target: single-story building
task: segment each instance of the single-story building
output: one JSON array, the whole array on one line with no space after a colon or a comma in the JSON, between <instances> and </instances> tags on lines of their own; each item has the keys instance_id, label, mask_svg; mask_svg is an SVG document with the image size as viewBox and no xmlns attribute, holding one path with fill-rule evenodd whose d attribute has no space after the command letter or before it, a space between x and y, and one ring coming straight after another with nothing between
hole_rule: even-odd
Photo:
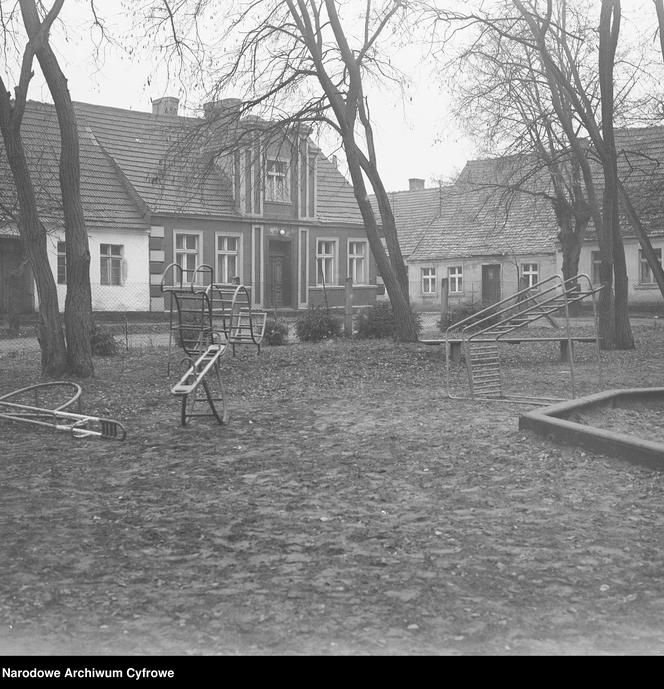
<instances>
[{"instance_id":1,"label":"single-story building","mask_svg":"<svg viewBox=\"0 0 664 689\"><path fill-rule=\"evenodd\" d=\"M448 306L493 303L517 291L519 286L530 285L562 272L563 255L558 237L559 231L551 200L546 197L550 182L545 172L531 176L524 174L529 162L524 156L468 161L455 184L425 189L424 179L413 178L407 191L392 192L390 196L401 246L408 267L411 302L420 310L437 310L441 308L441 279L448 279ZM664 250L664 164L664 127L619 130L616 137L619 151L619 172L660 259ZM650 269L643 257L638 239L626 216L621 212L621 224L628 275L630 304L661 307L663 300ZM582 244L578 272L588 274L594 284L599 284L599 248L594 228L591 221ZM528 177L526 191L514 191L514 182ZM598 172L596 182L602 181Z\"/></svg>"}]
</instances>

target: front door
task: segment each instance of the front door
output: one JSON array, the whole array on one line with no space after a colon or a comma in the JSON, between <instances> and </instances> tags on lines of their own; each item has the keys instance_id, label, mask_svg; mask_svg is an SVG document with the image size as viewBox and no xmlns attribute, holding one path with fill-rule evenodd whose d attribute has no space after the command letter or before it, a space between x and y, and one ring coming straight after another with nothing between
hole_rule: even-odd
<instances>
[{"instance_id":1,"label":"front door","mask_svg":"<svg viewBox=\"0 0 664 689\"><path fill-rule=\"evenodd\" d=\"M268 248L267 275L267 295L266 306L276 308L291 307L291 279L290 242L284 241L270 241Z\"/></svg>"},{"instance_id":2,"label":"front door","mask_svg":"<svg viewBox=\"0 0 664 689\"><path fill-rule=\"evenodd\" d=\"M0 313L24 313L32 310L32 297L30 288L31 282L31 274L23 255L20 240L12 238L3 239L0 242Z\"/></svg>"},{"instance_id":3,"label":"front door","mask_svg":"<svg viewBox=\"0 0 664 689\"><path fill-rule=\"evenodd\" d=\"M501 268L500 264L490 264L482 266L482 300L483 304L488 305L498 302L501 298Z\"/></svg>"}]
</instances>

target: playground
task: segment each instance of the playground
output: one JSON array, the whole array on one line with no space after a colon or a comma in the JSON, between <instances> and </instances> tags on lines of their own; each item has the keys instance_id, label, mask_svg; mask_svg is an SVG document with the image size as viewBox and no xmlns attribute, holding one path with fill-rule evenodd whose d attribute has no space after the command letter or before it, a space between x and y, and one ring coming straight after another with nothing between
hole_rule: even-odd
<instances>
[{"instance_id":1,"label":"playground","mask_svg":"<svg viewBox=\"0 0 664 689\"><path fill-rule=\"evenodd\" d=\"M230 418L225 426L208 416L181 426L179 401L170 391L177 377L166 378L167 348L163 346L96 359L96 378L82 383L84 410L122 422L128 434L124 441L86 439L4 420L0 421L1 486L0 651L4 654L435 654L664 653L663 472L551 441L517 427L524 404L448 399L445 389L445 357L441 347L374 341L337 341L246 349L221 361ZM664 329L651 319L633 320L637 350L603 353L603 389L660 385L664 356ZM563 392L568 381L555 344L511 345L502 369L506 378L523 392ZM39 361L34 352L0 351L4 393L39 379ZM593 357L579 347L576 381L580 395L598 390Z\"/></svg>"}]
</instances>

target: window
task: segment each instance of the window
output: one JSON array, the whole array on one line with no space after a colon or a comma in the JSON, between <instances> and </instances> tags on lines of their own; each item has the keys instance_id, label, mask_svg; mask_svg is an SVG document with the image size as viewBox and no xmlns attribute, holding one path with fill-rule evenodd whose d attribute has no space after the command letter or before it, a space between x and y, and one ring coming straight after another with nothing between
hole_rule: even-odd
<instances>
[{"instance_id":1,"label":"window","mask_svg":"<svg viewBox=\"0 0 664 689\"><path fill-rule=\"evenodd\" d=\"M324 285L336 284L335 270L336 250L336 242L333 240L318 240L317 245L317 252L316 256L317 262L317 285Z\"/></svg>"},{"instance_id":2,"label":"window","mask_svg":"<svg viewBox=\"0 0 664 689\"><path fill-rule=\"evenodd\" d=\"M368 284L367 267L367 242L350 240L348 243L348 277L352 278L354 284Z\"/></svg>"},{"instance_id":3,"label":"window","mask_svg":"<svg viewBox=\"0 0 664 689\"><path fill-rule=\"evenodd\" d=\"M462 266L454 266L448 268L449 290L450 293L459 293L463 291L463 273Z\"/></svg>"},{"instance_id":4,"label":"window","mask_svg":"<svg viewBox=\"0 0 664 689\"><path fill-rule=\"evenodd\" d=\"M217 235L217 269L216 273L217 281L223 283L229 283L233 282L234 278L240 276L240 262L239 257L240 241L240 237L236 236L225 236Z\"/></svg>"},{"instance_id":5,"label":"window","mask_svg":"<svg viewBox=\"0 0 664 689\"><path fill-rule=\"evenodd\" d=\"M639 284L644 285L654 284L655 280L651 269L645 257L642 252L642 249L639 249ZM662 252L661 248L653 249L660 264L662 259Z\"/></svg>"},{"instance_id":6,"label":"window","mask_svg":"<svg viewBox=\"0 0 664 689\"><path fill-rule=\"evenodd\" d=\"M122 285L122 279L123 245L100 244L100 283L103 285Z\"/></svg>"},{"instance_id":7,"label":"window","mask_svg":"<svg viewBox=\"0 0 664 689\"><path fill-rule=\"evenodd\" d=\"M599 286L601 283L600 270L601 260L600 251L591 251L591 278L593 285Z\"/></svg>"},{"instance_id":8,"label":"window","mask_svg":"<svg viewBox=\"0 0 664 689\"><path fill-rule=\"evenodd\" d=\"M527 263L521 265L521 275L525 282L525 287L532 287L539 283L539 265L535 263Z\"/></svg>"},{"instance_id":9,"label":"window","mask_svg":"<svg viewBox=\"0 0 664 689\"><path fill-rule=\"evenodd\" d=\"M66 244L62 241L57 241L57 284L66 284Z\"/></svg>"},{"instance_id":10,"label":"window","mask_svg":"<svg viewBox=\"0 0 664 689\"><path fill-rule=\"evenodd\" d=\"M175 233L175 262L182 268L184 281L190 281L193 277L193 273L200 263L199 258L199 253L200 239L198 234Z\"/></svg>"},{"instance_id":11,"label":"window","mask_svg":"<svg viewBox=\"0 0 664 689\"><path fill-rule=\"evenodd\" d=\"M426 295L427 294L436 294L436 268L422 268L422 293Z\"/></svg>"},{"instance_id":12,"label":"window","mask_svg":"<svg viewBox=\"0 0 664 689\"><path fill-rule=\"evenodd\" d=\"M288 165L285 161L272 160L268 160L267 165L265 200L271 202L290 202L290 195L289 172Z\"/></svg>"}]
</instances>

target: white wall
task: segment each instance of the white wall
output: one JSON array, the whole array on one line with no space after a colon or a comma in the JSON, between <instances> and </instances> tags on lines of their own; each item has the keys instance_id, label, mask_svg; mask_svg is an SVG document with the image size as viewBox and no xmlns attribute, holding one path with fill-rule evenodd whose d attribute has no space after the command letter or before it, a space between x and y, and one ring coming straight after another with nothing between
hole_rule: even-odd
<instances>
[{"instance_id":1,"label":"white wall","mask_svg":"<svg viewBox=\"0 0 664 689\"><path fill-rule=\"evenodd\" d=\"M482 300L482 265L501 264L501 297L505 298L518 291L518 273L523 263L536 263L539 267L539 280L541 281L558 273L556 255L533 255L477 257L416 262L408 263L410 301L413 305L420 309L438 310L441 304L440 279L448 277L448 268L454 266L462 266L463 274L463 289L461 293L450 293L448 302L451 307L462 304L480 304ZM437 290L435 295L426 295L422 293L421 268L436 268L436 282Z\"/></svg>"},{"instance_id":2,"label":"white wall","mask_svg":"<svg viewBox=\"0 0 664 689\"><path fill-rule=\"evenodd\" d=\"M644 284L639 284L640 276L639 253L640 245L636 239L625 239L624 244L625 256L628 279L628 299L631 304L652 305L662 305L664 300L656 283ZM597 243L587 243L582 247L579 262L579 272L588 274L592 278L592 265L591 252L600 250ZM664 238L656 238L651 240L654 249L660 249L664 258ZM561 271L562 261L562 253L558 251L558 262Z\"/></svg>"},{"instance_id":3,"label":"white wall","mask_svg":"<svg viewBox=\"0 0 664 689\"><path fill-rule=\"evenodd\" d=\"M90 272L92 299L92 307L94 311L150 311L149 264L149 237L147 232L110 231L90 230L88 239L91 257ZM122 285L100 285L100 244L109 244L122 245L124 260ZM49 236L48 241L49 262L54 276L57 281L57 241L64 241L64 235L55 233ZM60 310L64 309L66 293L66 285L57 285Z\"/></svg>"}]
</instances>

